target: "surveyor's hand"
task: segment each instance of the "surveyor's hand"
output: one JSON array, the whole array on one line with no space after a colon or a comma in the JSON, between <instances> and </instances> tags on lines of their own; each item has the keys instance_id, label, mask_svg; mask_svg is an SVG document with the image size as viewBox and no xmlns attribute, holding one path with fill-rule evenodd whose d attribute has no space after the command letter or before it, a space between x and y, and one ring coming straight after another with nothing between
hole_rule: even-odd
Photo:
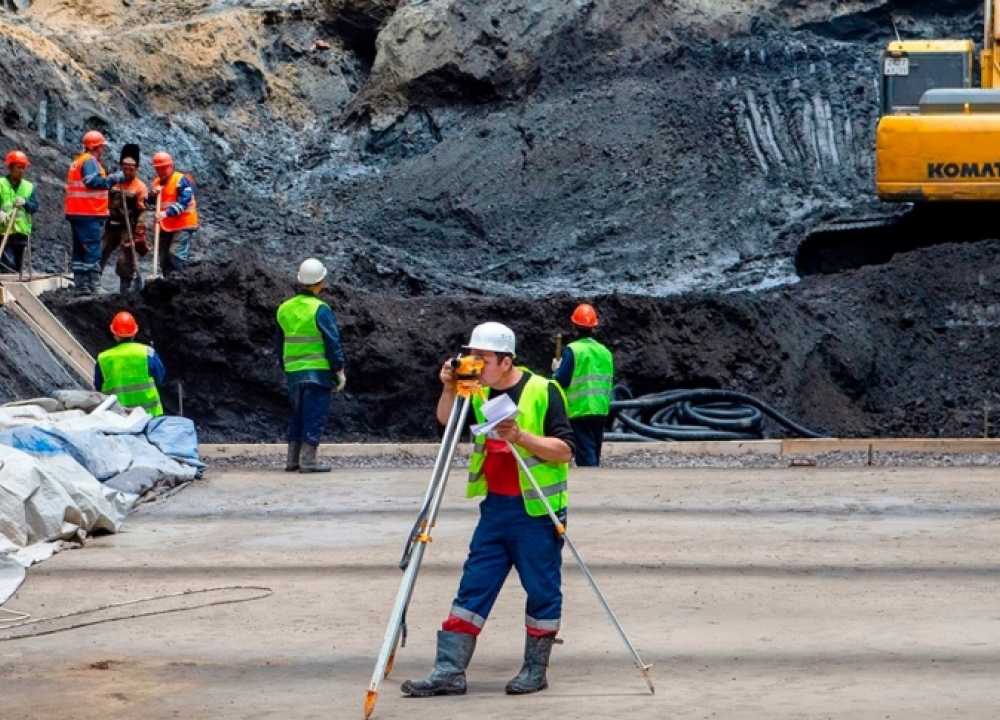
<instances>
[{"instance_id":1,"label":"surveyor's hand","mask_svg":"<svg viewBox=\"0 0 1000 720\"><path fill-rule=\"evenodd\" d=\"M22 197L16 197L13 203L15 207L22 207L24 206L26 202L24 198Z\"/></svg>"},{"instance_id":2,"label":"surveyor's hand","mask_svg":"<svg viewBox=\"0 0 1000 720\"><path fill-rule=\"evenodd\" d=\"M443 364L439 374L439 377L443 385L448 386L455 387L457 380L455 373L455 369L452 366L450 358Z\"/></svg>"},{"instance_id":3,"label":"surveyor's hand","mask_svg":"<svg viewBox=\"0 0 1000 720\"><path fill-rule=\"evenodd\" d=\"M346 377L345 372L343 370L336 372L337 379L336 392L342 392L346 385Z\"/></svg>"},{"instance_id":4,"label":"surveyor's hand","mask_svg":"<svg viewBox=\"0 0 1000 720\"><path fill-rule=\"evenodd\" d=\"M561 364L561 358L553 358L551 365L551 369L553 373L558 371Z\"/></svg>"},{"instance_id":5,"label":"surveyor's hand","mask_svg":"<svg viewBox=\"0 0 1000 720\"><path fill-rule=\"evenodd\" d=\"M521 438L522 432L515 419L511 418L503 421L496 426L493 431L498 438L518 445Z\"/></svg>"}]
</instances>

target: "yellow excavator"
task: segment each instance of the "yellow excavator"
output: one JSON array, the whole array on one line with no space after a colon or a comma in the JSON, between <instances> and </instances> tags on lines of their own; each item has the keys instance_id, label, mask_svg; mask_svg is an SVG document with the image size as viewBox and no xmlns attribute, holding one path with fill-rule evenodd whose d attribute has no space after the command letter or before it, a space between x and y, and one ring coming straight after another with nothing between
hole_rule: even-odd
<instances>
[{"instance_id":1,"label":"yellow excavator","mask_svg":"<svg viewBox=\"0 0 1000 720\"><path fill-rule=\"evenodd\" d=\"M979 83L975 84L976 48L974 40L897 40L889 43L881 57L880 117L876 130L875 187L878 198L885 203L909 203L911 207L872 218L831 223L814 229L797 249L795 264L799 276L833 272L886 262L898 253L942 242L960 242L1000 236L1000 58L996 46L1000 35L1000 0L986 0L984 7L984 39L979 61Z\"/></svg>"},{"instance_id":2,"label":"yellow excavator","mask_svg":"<svg viewBox=\"0 0 1000 720\"><path fill-rule=\"evenodd\" d=\"M986 0L984 8L984 38L978 87L974 87L975 45L972 40L901 40L890 43L882 56L881 115L876 134L875 169L876 193L882 201L893 202L1000 201L1000 64L996 52L997 39L1000 34L999 0Z\"/></svg>"}]
</instances>

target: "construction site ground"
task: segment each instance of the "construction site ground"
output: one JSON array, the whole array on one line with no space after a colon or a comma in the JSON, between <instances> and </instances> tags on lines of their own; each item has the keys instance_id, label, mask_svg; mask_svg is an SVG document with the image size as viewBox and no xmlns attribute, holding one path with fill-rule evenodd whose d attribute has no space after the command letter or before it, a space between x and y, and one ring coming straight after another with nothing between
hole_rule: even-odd
<instances>
[{"instance_id":1,"label":"construction site ground","mask_svg":"<svg viewBox=\"0 0 1000 720\"><path fill-rule=\"evenodd\" d=\"M374 718L754 718L991 718L1000 715L1000 611L1000 550L995 542L1000 501L995 467L795 467L573 470L569 533L645 662L651 663L657 694L651 695L568 551L565 555L563 644L554 649L548 691L525 697L505 697L503 687L521 665L524 595L512 574L483 634L469 672L468 696L417 700L399 696L401 680L426 674L433 662L435 632L449 609L478 509L463 497L463 470L455 468L408 615L410 637L380 695ZM253 585L274 589L269 597L239 604L205 606L209 602L253 596L253 591L226 591L120 608L36 626L44 630L157 609L202 606L191 610L95 625L39 637L0 642L2 718L363 718L363 703L401 577L397 565L431 471L367 467L311 476L264 470L216 469L181 493L138 509L120 534L95 538L82 550L62 553L35 568L5 608L44 617L151 596L226 585Z\"/></svg>"}]
</instances>

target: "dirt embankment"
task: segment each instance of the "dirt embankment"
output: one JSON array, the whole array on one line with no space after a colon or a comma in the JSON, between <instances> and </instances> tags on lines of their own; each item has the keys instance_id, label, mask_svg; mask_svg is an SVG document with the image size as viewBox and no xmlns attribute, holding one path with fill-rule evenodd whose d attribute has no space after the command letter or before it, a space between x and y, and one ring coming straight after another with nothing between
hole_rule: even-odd
<instances>
[{"instance_id":1,"label":"dirt embankment","mask_svg":"<svg viewBox=\"0 0 1000 720\"><path fill-rule=\"evenodd\" d=\"M824 277L765 292L656 298L619 294L592 297L602 318L600 335L615 351L618 377L638 393L701 387L741 390L771 403L805 425L836 436L981 437L985 402L996 405L995 358L1000 350L1000 269L994 261L1000 241L967 245L946 245L911 253L890 265ZM46 301L94 354L112 342L105 329L115 311L127 306L143 326L140 340L153 342L167 365L169 380L164 402L170 412L177 409L175 381L182 381L185 413L196 420L204 441L263 441L280 439L287 411L282 379L272 347L274 309L289 292L293 278L254 257L197 266L178 279L151 284L137 303L123 303L114 297L80 301L58 293ZM406 298L336 285L326 295L338 318L348 359L348 389L335 400L329 436L338 440L436 439L433 410L440 387L436 372L442 360L459 349L476 323L491 319L509 323L518 334L520 361L537 370L547 370L556 332L569 333L568 318L578 298L564 295L525 299L454 296Z\"/></svg>"}]
</instances>

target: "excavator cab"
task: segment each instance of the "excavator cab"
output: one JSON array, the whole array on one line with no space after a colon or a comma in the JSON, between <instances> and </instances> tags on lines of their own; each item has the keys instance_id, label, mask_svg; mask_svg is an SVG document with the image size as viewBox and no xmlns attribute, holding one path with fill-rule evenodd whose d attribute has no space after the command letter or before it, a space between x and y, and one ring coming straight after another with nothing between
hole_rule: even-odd
<instances>
[{"instance_id":1,"label":"excavator cab","mask_svg":"<svg viewBox=\"0 0 1000 720\"><path fill-rule=\"evenodd\" d=\"M975 79L976 46L972 39L897 41L889 43L881 59L880 119L876 132L875 177L877 196L885 202L939 203L1000 202L1000 87L1000 68L997 64L996 42L1000 33L999 0L986 0L984 7L984 38L978 83Z\"/></svg>"}]
</instances>

